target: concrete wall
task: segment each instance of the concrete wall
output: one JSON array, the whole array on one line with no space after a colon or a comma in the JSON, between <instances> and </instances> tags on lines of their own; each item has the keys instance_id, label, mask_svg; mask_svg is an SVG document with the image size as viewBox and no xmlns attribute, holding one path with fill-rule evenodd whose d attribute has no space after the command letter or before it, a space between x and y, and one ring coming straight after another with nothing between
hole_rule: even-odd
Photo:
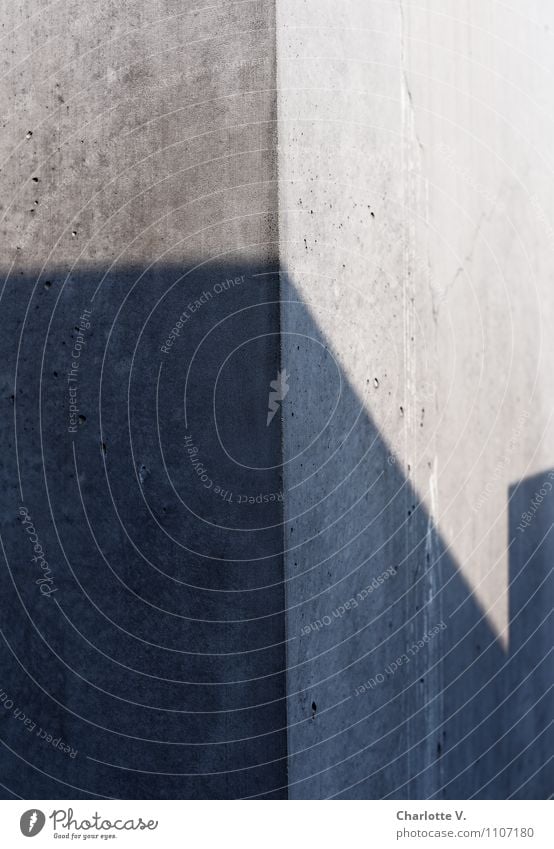
<instances>
[{"instance_id":1,"label":"concrete wall","mask_svg":"<svg viewBox=\"0 0 554 849\"><path fill-rule=\"evenodd\" d=\"M7 793L38 798L96 796L176 798L281 796L286 792L284 670L279 418L266 429L269 381L276 376L279 361L276 191L274 6L270 1L199 9L198 2L2 2L2 284L2 378L3 410L2 535L6 558L2 574L1 688L15 707L1 713L2 781ZM21 504L27 508L51 571L53 594L42 596ZM12 715L16 708L37 726L32 730ZM79 410L72 422L70 387ZM65 740L77 755L61 751Z\"/></svg>"},{"instance_id":2,"label":"concrete wall","mask_svg":"<svg viewBox=\"0 0 554 849\"><path fill-rule=\"evenodd\" d=\"M544 738L548 684L534 668L546 664L551 638L540 602L546 583L522 612L524 573L534 568L513 540L522 532L507 520L516 482L543 480L552 465L552 227L552 116L550 98L552 9L548 3L516 4L514 11L486 2L347 2L339 4L282 0L278 5L279 161L281 260L290 298L283 306L283 359L291 373L291 389L284 403L284 452L286 491L289 785L291 797L383 797L549 796L553 789L543 767L552 741ZM549 542L534 523L525 531L547 580ZM523 650L518 623L535 622ZM541 509L548 528L554 506L545 498ZM521 583L509 581L523 569Z\"/></svg>"},{"instance_id":3,"label":"concrete wall","mask_svg":"<svg viewBox=\"0 0 554 849\"><path fill-rule=\"evenodd\" d=\"M551 7L545 0L500 7L490 1L264 0L214 5L166 0L54 3L1 1L0 140L2 439L1 535L3 548L0 700L1 784L6 797L237 798L382 798L548 797L554 790L544 764L553 744L544 730L552 713L549 615L554 499L548 497L552 465L552 240ZM280 412L268 422L271 392Z\"/></svg>"}]
</instances>

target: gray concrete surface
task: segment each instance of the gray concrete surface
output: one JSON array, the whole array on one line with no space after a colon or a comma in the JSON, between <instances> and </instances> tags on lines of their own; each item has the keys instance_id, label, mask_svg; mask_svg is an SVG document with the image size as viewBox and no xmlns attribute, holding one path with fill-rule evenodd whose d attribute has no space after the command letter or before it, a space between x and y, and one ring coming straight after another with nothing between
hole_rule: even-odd
<instances>
[{"instance_id":1,"label":"gray concrete surface","mask_svg":"<svg viewBox=\"0 0 554 849\"><path fill-rule=\"evenodd\" d=\"M270 0L217 4L160 0L86 3L0 2L1 227L2 501L0 780L6 798L328 798L545 798L551 794L552 634L552 361L554 193L552 189L552 10L546 0L501 7L491 2Z\"/></svg>"},{"instance_id":2,"label":"gray concrete surface","mask_svg":"<svg viewBox=\"0 0 554 849\"><path fill-rule=\"evenodd\" d=\"M1 3L4 46L0 92L2 123L2 377L3 407L2 535L6 559L2 571L1 687L13 709L0 712L2 792L28 797L230 798L254 795L277 798L286 794L285 662L281 541L280 422L266 429L269 384L279 366L275 126L275 48L273 3L259 2L199 9L196 2L40 3ZM51 571L45 572L26 536L34 528ZM76 755L60 750L66 740ZM19 512L23 503L34 525Z\"/></svg>"},{"instance_id":3,"label":"gray concrete surface","mask_svg":"<svg viewBox=\"0 0 554 849\"><path fill-rule=\"evenodd\" d=\"M292 372L291 389L283 405L285 489L288 663L289 787L290 797L546 797L554 790L545 763L552 753L552 737L545 737L545 712L552 714L551 622L540 622L552 607L550 538L553 504L545 495L540 523L533 521L523 536L541 565L527 566L515 517L531 487L552 468L552 149L552 8L547 2L501 6L487 2L343 2L281 0L277 5L277 35L281 262L291 300L283 306L283 360ZM448 625L392 673L384 671L442 621ZM344 606L390 568L396 573L349 611ZM539 572L546 583L528 599L520 589Z\"/></svg>"}]
</instances>

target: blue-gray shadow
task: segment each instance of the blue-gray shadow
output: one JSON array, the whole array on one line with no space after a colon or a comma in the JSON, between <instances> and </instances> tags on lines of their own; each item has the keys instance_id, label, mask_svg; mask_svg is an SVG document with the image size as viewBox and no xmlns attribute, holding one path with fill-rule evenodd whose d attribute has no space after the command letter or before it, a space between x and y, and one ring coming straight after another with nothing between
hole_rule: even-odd
<instances>
[{"instance_id":1,"label":"blue-gray shadow","mask_svg":"<svg viewBox=\"0 0 554 849\"><path fill-rule=\"evenodd\" d=\"M539 521L525 530L525 548L515 537L517 520L537 481L523 481L509 498L509 652L500 640L419 495L368 412L372 401L361 397L342 372L337 355L291 281L283 279L283 358L290 373L290 391L285 401L286 518L285 537L291 548L287 559L288 649L289 795L294 798L509 798L547 798L554 788L546 765L553 752L547 717L552 715L552 620L544 619L552 599L551 558L554 498L544 500ZM368 395L387 392L387 380L367 372Z\"/></svg>"},{"instance_id":2,"label":"blue-gray shadow","mask_svg":"<svg viewBox=\"0 0 554 849\"><path fill-rule=\"evenodd\" d=\"M10 331L1 338L3 399L2 536L5 553L2 586L1 770L5 793L30 798L286 798L546 797L553 791L547 765L552 743L548 734L551 623L541 621L548 606L547 569L551 560L552 507L547 499L524 533L515 530L536 481L522 481L510 496L510 644L506 653L410 481L405 478L359 396L347 380L316 322L275 265L253 266L220 262L188 267L114 268L106 277L94 270L7 279L3 302ZM267 425L269 385L284 364L289 372L290 392L284 400L287 479L291 485L284 517L280 415ZM356 596L391 565L395 575L328 627L302 634L305 627ZM355 693L442 620L448 626L378 686ZM33 554L24 504L51 569L42 574ZM278 301L283 291L298 304L282 329ZM283 548L290 554L285 616ZM52 594L42 593L35 580L46 575ZM76 396L77 424L68 406ZM81 337L78 367L72 354Z\"/></svg>"},{"instance_id":3,"label":"blue-gray shadow","mask_svg":"<svg viewBox=\"0 0 554 849\"><path fill-rule=\"evenodd\" d=\"M1 782L11 792L27 798L82 798L93 794L121 798L235 798L261 792L270 798L286 796L285 663L279 418L266 428L269 383L279 369L278 278L266 267L212 262L189 267L113 268L106 277L92 270L8 279L3 302L8 330L2 337L3 406L2 535L6 558L2 572L2 689L15 707L0 712ZM51 571L40 571L26 528L34 527ZM20 340L23 316L30 297L29 314ZM34 525L19 511L23 503ZM77 754L61 750L67 742Z\"/></svg>"}]
</instances>

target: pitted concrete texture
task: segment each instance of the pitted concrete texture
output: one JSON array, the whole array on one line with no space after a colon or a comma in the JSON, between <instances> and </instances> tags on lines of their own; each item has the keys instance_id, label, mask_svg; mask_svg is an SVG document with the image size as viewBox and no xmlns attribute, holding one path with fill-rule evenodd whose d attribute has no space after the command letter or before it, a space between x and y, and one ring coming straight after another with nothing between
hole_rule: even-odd
<instances>
[{"instance_id":1,"label":"pitted concrete texture","mask_svg":"<svg viewBox=\"0 0 554 849\"><path fill-rule=\"evenodd\" d=\"M6 559L2 572L3 624L1 689L14 707L1 713L2 783L12 793L31 798L225 798L286 795L285 653L279 419L266 428L269 383L279 368L275 123L274 9L271 3L228 4L201 10L197 2L2 3L4 45L2 168L2 368L4 392L2 530ZM27 528L36 531L50 571L33 561ZM77 755L59 749L65 740Z\"/></svg>"},{"instance_id":2,"label":"pitted concrete texture","mask_svg":"<svg viewBox=\"0 0 554 849\"><path fill-rule=\"evenodd\" d=\"M552 629L552 287L552 9L546 0L500 7L492 2L264 0L201 5L195 0L1 2L0 142L2 435L0 783L6 798L548 798L552 793Z\"/></svg>"},{"instance_id":3,"label":"pitted concrete texture","mask_svg":"<svg viewBox=\"0 0 554 849\"><path fill-rule=\"evenodd\" d=\"M552 338L552 102L547 92L552 66L552 9L549 3L517 4L501 11L489 2L384 3L349 0L340 4L283 0L277 4L277 32L281 262L289 293L282 310L283 360L291 373L291 389L284 403L285 517L288 651L289 793L292 798L548 797L554 788L546 764L554 749L543 710L552 713L552 626L542 605L552 595L549 559L553 500L544 495L540 520L525 529L525 539L541 565L528 565L512 505L553 467ZM395 574L365 596L366 589L392 566ZM448 626L429 639L425 636L442 621ZM537 589L527 600L523 586Z\"/></svg>"}]
</instances>

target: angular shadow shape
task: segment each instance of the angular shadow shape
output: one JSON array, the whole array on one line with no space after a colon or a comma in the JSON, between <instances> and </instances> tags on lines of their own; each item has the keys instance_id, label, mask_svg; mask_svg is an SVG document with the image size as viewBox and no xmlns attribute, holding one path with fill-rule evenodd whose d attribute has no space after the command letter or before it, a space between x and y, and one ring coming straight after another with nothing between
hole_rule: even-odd
<instances>
[{"instance_id":1,"label":"angular shadow shape","mask_svg":"<svg viewBox=\"0 0 554 849\"><path fill-rule=\"evenodd\" d=\"M546 764L553 750L546 745L547 716L552 714L552 666L547 655L551 633L536 625L551 600L546 585L524 605L522 585L516 581L509 587L512 637L507 655L412 482L406 476L368 412L369 402L361 397L348 380L332 346L291 280L283 279L283 360L290 373L290 391L284 403L285 487L285 538L290 548L286 559L288 648L289 795L293 798L490 798L525 797L546 798L553 790ZM551 534L535 553L542 574L548 569ZM511 575L522 570L524 554L513 548L510 561ZM372 373L366 376L374 392Z\"/></svg>"},{"instance_id":2,"label":"angular shadow shape","mask_svg":"<svg viewBox=\"0 0 554 849\"><path fill-rule=\"evenodd\" d=\"M3 743L1 779L6 792L29 798L87 798L96 795L123 798L468 798L547 797L552 790L547 769L551 626L536 626L548 607L546 586L536 584L550 562L549 506L510 549L510 652L507 656L411 482L406 479L312 315L277 264L207 263L187 267L113 268L106 277L94 269L7 281L2 303L14 330L2 338L5 455L3 468L2 537L4 546L0 736ZM288 388L276 400L281 412L268 423L271 384L285 368ZM535 482L522 482L510 496L511 527ZM49 564L35 560L36 544Z\"/></svg>"}]
</instances>

